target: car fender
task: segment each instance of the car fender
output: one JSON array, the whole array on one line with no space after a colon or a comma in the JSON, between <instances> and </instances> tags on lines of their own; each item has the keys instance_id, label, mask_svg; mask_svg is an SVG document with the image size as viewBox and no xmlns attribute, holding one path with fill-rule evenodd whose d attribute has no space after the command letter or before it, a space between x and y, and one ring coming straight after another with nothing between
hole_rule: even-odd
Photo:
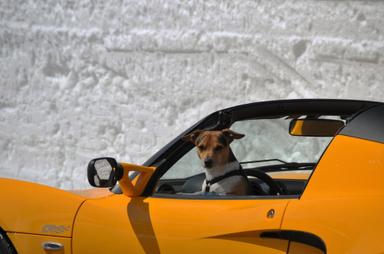
<instances>
[{"instance_id":1,"label":"car fender","mask_svg":"<svg viewBox=\"0 0 384 254\"><path fill-rule=\"evenodd\" d=\"M57 236L71 237L73 224L77 211L86 198L70 192L34 183L16 180L0 178L0 198L1 202L0 217L0 227L7 232L22 233Z\"/></svg>"}]
</instances>

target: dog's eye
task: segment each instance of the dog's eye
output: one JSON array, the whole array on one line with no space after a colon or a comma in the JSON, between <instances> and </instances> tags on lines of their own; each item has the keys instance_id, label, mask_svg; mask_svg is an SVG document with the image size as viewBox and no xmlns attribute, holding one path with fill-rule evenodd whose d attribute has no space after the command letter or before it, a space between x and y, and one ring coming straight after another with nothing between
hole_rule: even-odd
<instances>
[{"instance_id":1,"label":"dog's eye","mask_svg":"<svg viewBox=\"0 0 384 254\"><path fill-rule=\"evenodd\" d=\"M217 146L213 149L216 151L221 151L223 148L223 146Z\"/></svg>"},{"instance_id":2,"label":"dog's eye","mask_svg":"<svg viewBox=\"0 0 384 254\"><path fill-rule=\"evenodd\" d=\"M198 148L200 150L204 150L205 149L204 145L199 145Z\"/></svg>"}]
</instances>

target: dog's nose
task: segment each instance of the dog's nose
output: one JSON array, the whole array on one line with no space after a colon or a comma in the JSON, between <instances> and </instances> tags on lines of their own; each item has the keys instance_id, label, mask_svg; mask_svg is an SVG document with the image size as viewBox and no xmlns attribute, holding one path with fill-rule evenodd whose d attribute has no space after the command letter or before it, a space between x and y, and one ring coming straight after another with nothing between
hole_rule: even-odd
<instances>
[{"instance_id":1,"label":"dog's nose","mask_svg":"<svg viewBox=\"0 0 384 254\"><path fill-rule=\"evenodd\" d=\"M204 165L207 169L208 168L212 167L213 161L211 158L205 158L204 161Z\"/></svg>"}]
</instances>

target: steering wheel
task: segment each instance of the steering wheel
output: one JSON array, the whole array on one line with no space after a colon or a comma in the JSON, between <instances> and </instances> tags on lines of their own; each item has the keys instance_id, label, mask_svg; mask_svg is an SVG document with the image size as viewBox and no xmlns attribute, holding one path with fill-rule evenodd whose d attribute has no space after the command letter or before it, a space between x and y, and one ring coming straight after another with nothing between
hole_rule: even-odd
<instances>
[{"instance_id":1,"label":"steering wheel","mask_svg":"<svg viewBox=\"0 0 384 254\"><path fill-rule=\"evenodd\" d=\"M163 184L162 184L157 188L156 193L171 194L175 194L176 192L172 185L165 183Z\"/></svg>"},{"instance_id":2,"label":"steering wheel","mask_svg":"<svg viewBox=\"0 0 384 254\"><path fill-rule=\"evenodd\" d=\"M269 175L262 171L255 169L244 169L245 172L247 176L252 176L256 177L268 185L269 189L269 194L274 195L278 195L285 194L286 192L286 190L281 186L276 183Z\"/></svg>"}]
</instances>

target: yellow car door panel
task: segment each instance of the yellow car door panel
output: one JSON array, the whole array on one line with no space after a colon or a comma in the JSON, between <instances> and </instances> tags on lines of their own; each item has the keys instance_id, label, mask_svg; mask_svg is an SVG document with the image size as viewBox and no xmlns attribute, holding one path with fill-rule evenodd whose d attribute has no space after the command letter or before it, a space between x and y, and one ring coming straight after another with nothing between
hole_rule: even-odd
<instances>
[{"instance_id":1,"label":"yellow car door panel","mask_svg":"<svg viewBox=\"0 0 384 254\"><path fill-rule=\"evenodd\" d=\"M133 253L190 253L203 253L214 252L220 249L220 253L263 253L268 254L287 253L288 241L280 239L262 238L261 234L266 231L279 230L288 200L282 199L238 200L207 200L167 198L158 198L154 197L144 198L140 197L130 198L123 195L115 195L110 197L85 202L76 219L73 237L73 253L90 253L112 251L118 253L128 252ZM103 226L99 226L101 221Z\"/></svg>"}]
</instances>

